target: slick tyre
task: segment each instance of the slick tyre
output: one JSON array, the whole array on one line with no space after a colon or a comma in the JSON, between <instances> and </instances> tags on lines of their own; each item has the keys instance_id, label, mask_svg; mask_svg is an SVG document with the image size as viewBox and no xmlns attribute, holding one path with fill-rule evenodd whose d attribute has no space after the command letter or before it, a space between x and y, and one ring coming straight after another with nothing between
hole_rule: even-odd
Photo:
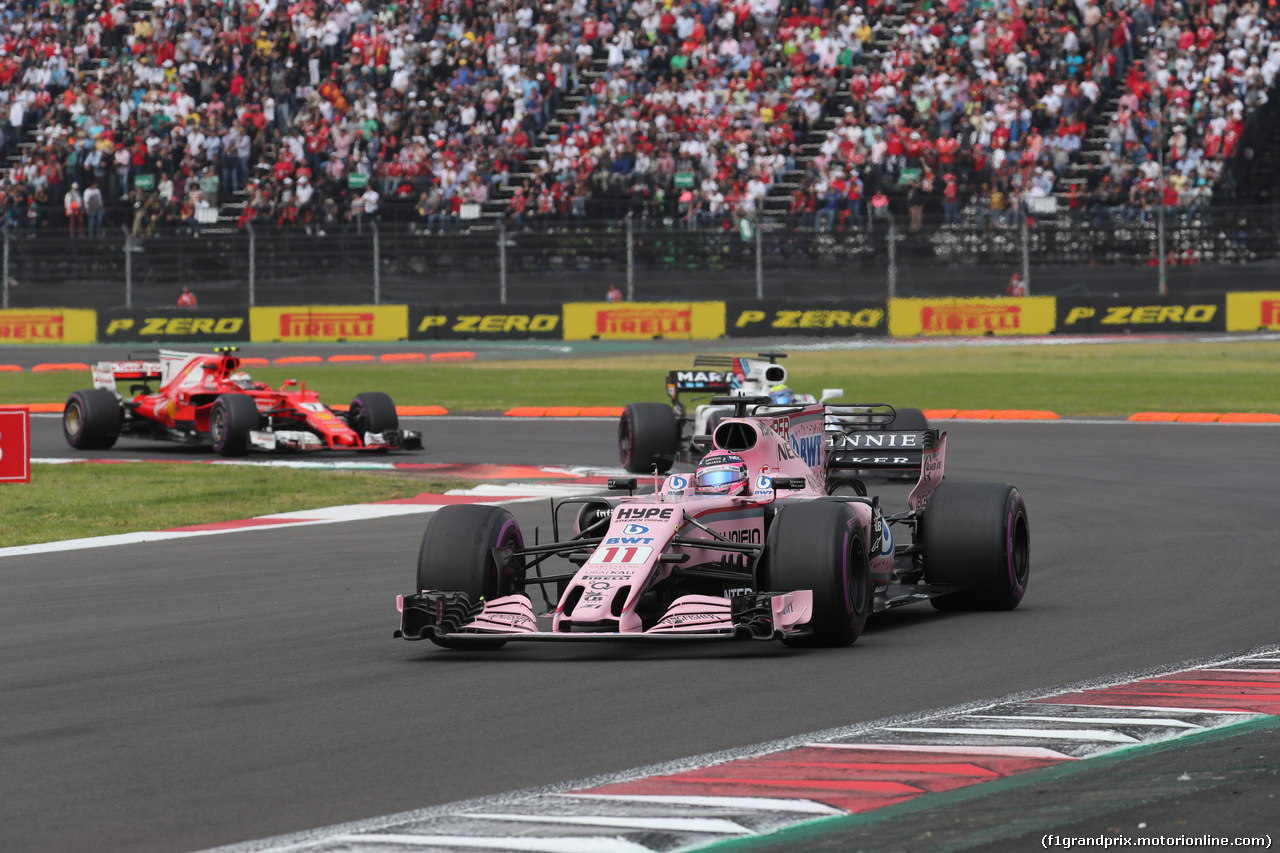
<instances>
[{"instance_id":1,"label":"slick tyre","mask_svg":"<svg viewBox=\"0 0 1280 853\"><path fill-rule=\"evenodd\" d=\"M670 469L679 450L680 431L673 409L669 406L659 403L635 403L626 406L619 422L618 435L619 461L628 472L640 474L652 473L655 466L660 474Z\"/></svg>"},{"instance_id":2,"label":"slick tyre","mask_svg":"<svg viewBox=\"0 0 1280 853\"><path fill-rule=\"evenodd\" d=\"M868 556L859 520L847 503L835 501L817 501L787 505L779 509L769 529L765 558L767 578L762 579L769 591L813 590L812 635L783 639L785 645L805 647L815 646L840 647L851 645L863 631L873 602Z\"/></svg>"},{"instance_id":3,"label":"slick tyre","mask_svg":"<svg viewBox=\"0 0 1280 853\"><path fill-rule=\"evenodd\" d=\"M121 430L123 415L119 401L109 389L95 388L74 392L65 403L62 419L62 427L65 439L69 446L81 450L108 449L116 443Z\"/></svg>"},{"instance_id":4,"label":"slick tyre","mask_svg":"<svg viewBox=\"0 0 1280 853\"><path fill-rule=\"evenodd\" d=\"M934 608L947 611L1008 610L1016 608L1024 596L1029 579L1030 551L1029 521L1024 501L1016 488L1006 484L944 483L933 492L921 521L921 535L926 581L932 584L960 584L966 589L931 599Z\"/></svg>"},{"instance_id":5,"label":"slick tyre","mask_svg":"<svg viewBox=\"0 0 1280 853\"><path fill-rule=\"evenodd\" d=\"M348 413L348 423L359 435L363 443L365 432L380 433L398 429L398 417L395 406L390 396L382 392L363 392L352 399Z\"/></svg>"},{"instance_id":6,"label":"slick tyre","mask_svg":"<svg viewBox=\"0 0 1280 853\"><path fill-rule=\"evenodd\" d=\"M930 428L928 420L921 410L913 408L898 408L893 422L889 425L888 429L903 431L910 430L915 431L926 430Z\"/></svg>"},{"instance_id":7,"label":"slick tyre","mask_svg":"<svg viewBox=\"0 0 1280 853\"><path fill-rule=\"evenodd\" d=\"M249 433L260 426L260 416L254 399L248 395L232 393L219 396L215 401L210 411L209 420L209 434L212 447L215 452L224 457L244 456L249 450Z\"/></svg>"},{"instance_id":8,"label":"slick tyre","mask_svg":"<svg viewBox=\"0 0 1280 853\"><path fill-rule=\"evenodd\" d=\"M493 551L523 546L523 539L517 523L507 510L496 507L476 505L445 506L434 513L423 535L417 563L417 590L465 591L473 602L501 597L514 592L517 578L523 574L523 557L507 558L500 566ZM487 650L501 648L506 640L478 638L431 639L437 644L448 648L472 650Z\"/></svg>"}]
</instances>

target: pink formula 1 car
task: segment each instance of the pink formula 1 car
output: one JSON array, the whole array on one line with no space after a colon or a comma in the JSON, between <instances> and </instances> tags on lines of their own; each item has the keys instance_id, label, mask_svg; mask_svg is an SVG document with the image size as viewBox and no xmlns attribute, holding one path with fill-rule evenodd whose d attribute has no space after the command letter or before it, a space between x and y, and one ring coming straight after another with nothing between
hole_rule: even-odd
<instances>
[{"instance_id":1,"label":"pink formula 1 car","mask_svg":"<svg viewBox=\"0 0 1280 853\"><path fill-rule=\"evenodd\" d=\"M789 645L845 646L857 640L870 613L927 599L940 609L1013 609L1024 596L1029 574L1029 523L1020 492L1010 485L943 483L946 437L935 430L879 433L883 442L923 448L923 459L902 460L921 469L906 511L885 517L877 498L856 494L827 495L831 464L864 467L864 450L826 452L824 404L772 407L767 397L733 396L712 401L734 407L734 416L718 423L696 474L669 474L650 495L635 495L636 479L610 481L610 488L632 492L629 497L573 497L552 504L553 541L529 544L506 509L477 505L443 507L430 520L419 550L416 591L397 600L401 616L397 637L429 640L448 648L491 649L512 641L779 639ZM525 590L541 586L547 610L539 615ZM562 514L573 518L573 535L561 538ZM551 570L550 560L568 561L576 570ZM876 456L891 465L894 454ZM552 605L547 588L559 594Z\"/></svg>"}]
</instances>

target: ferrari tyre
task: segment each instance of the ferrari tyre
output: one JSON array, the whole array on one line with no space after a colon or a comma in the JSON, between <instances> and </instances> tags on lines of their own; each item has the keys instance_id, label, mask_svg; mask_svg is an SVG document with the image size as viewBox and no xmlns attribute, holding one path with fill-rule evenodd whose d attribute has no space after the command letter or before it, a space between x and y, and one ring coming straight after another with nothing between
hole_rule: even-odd
<instances>
[{"instance_id":1,"label":"ferrari tyre","mask_svg":"<svg viewBox=\"0 0 1280 853\"><path fill-rule=\"evenodd\" d=\"M930 428L928 420L921 410L914 408L896 408L896 418L888 428L894 430L905 431L909 430L914 431L926 430Z\"/></svg>"},{"instance_id":2,"label":"ferrari tyre","mask_svg":"<svg viewBox=\"0 0 1280 853\"><path fill-rule=\"evenodd\" d=\"M921 521L921 535L926 581L932 584L959 584L966 588L930 600L938 610L1008 610L1016 608L1024 596L1029 578L1030 550L1029 522L1024 501L1016 488L1004 483L944 483L933 492Z\"/></svg>"},{"instance_id":3,"label":"ferrari tyre","mask_svg":"<svg viewBox=\"0 0 1280 853\"><path fill-rule=\"evenodd\" d=\"M348 423L359 435L362 441L366 432L379 433L398 429L398 417L395 405L388 394L381 392L363 392L352 399L348 413Z\"/></svg>"},{"instance_id":4,"label":"ferrari tyre","mask_svg":"<svg viewBox=\"0 0 1280 853\"><path fill-rule=\"evenodd\" d=\"M763 581L771 591L813 590L812 635L783 639L785 645L842 647L852 644L863 631L873 600L868 556L858 518L852 508L840 501L816 501L786 505L779 509L769 529L765 556L767 577Z\"/></svg>"},{"instance_id":5,"label":"ferrari tyre","mask_svg":"<svg viewBox=\"0 0 1280 853\"><path fill-rule=\"evenodd\" d=\"M68 399L64 407L62 422L64 437L69 446L81 450L108 449L116 443L121 430L123 415L119 400L110 389L94 388L74 392Z\"/></svg>"},{"instance_id":6,"label":"ferrari tyre","mask_svg":"<svg viewBox=\"0 0 1280 853\"><path fill-rule=\"evenodd\" d=\"M212 447L215 452L225 457L243 456L249 451L249 433L260 426L260 417L254 398L244 394L229 393L219 396L214 402L209 415L209 434Z\"/></svg>"},{"instance_id":7,"label":"ferrari tyre","mask_svg":"<svg viewBox=\"0 0 1280 853\"><path fill-rule=\"evenodd\" d=\"M634 403L625 407L619 422L618 440L620 464L630 473L652 473L656 465L658 473L665 473L670 469L679 450L680 432L678 423L671 407L660 403Z\"/></svg>"},{"instance_id":8,"label":"ferrari tyre","mask_svg":"<svg viewBox=\"0 0 1280 853\"><path fill-rule=\"evenodd\" d=\"M523 546L522 534L511 513L502 508L478 505L445 506L434 513L423 535L417 562L417 589L466 592L473 602L505 596L515 591L516 580L523 572L523 558L512 558L500 566L495 559L493 550ZM436 644L449 648L473 650L497 649L505 645L505 639L469 638L432 639Z\"/></svg>"}]
</instances>

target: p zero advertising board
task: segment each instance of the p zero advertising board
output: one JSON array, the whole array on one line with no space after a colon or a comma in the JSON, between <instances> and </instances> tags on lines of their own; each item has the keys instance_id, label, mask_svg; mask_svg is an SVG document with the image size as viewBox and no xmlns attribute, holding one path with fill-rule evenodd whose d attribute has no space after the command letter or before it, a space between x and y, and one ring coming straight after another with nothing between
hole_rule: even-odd
<instances>
[{"instance_id":1,"label":"p zero advertising board","mask_svg":"<svg viewBox=\"0 0 1280 853\"><path fill-rule=\"evenodd\" d=\"M1226 294L1226 331L1256 331L1261 330L1280 331L1280 292L1234 292Z\"/></svg>"},{"instance_id":2,"label":"p zero advertising board","mask_svg":"<svg viewBox=\"0 0 1280 853\"><path fill-rule=\"evenodd\" d=\"M0 310L0 345L27 344L69 344L94 343L97 331L96 311L86 309L33 308Z\"/></svg>"},{"instance_id":3,"label":"p zero advertising board","mask_svg":"<svg viewBox=\"0 0 1280 853\"><path fill-rule=\"evenodd\" d=\"M1043 335L1055 331L1055 297L1027 297L1015 298L993 297L989 298L904 298L888 300L889 332L894 337L934 336Z\"/></svg>"},{"instance_id":4,"label":"p zero advertising board","mask_svg":"<svg viewBox=\"0 0 1280 853\"><path fill-rule=\"evenodd\" d=\"M26 483L30 481L30 429L29 410L24 407L0 407L0 483Z\"/></svg>"},{"instance_id":5,"label":"p zero advertising board","mask_svg":"<svg viewBox=\"0 0 1280 853\"><path fill-rule=\"evenodd\" d=\"M691 339L712 339L725 336L725 302L708 302L671 302L567 303L563 305L564 339L569 340L601 339L606 340Z\"/></svg>"},{"instance_id":6,"label":"p zero advertising board","mask_svg":"<svg viewBox=\"0 0 1280 853\"><path fill-rule=\"evenodd\" d=\"M1130 296L1057 297L1058 332L1064 334L1097 334L1129 332L1222 331L1226 328L1226 306L1223 294L1153 297Z\"/></svg>"},{"instance_id":7,"label":"p zero advertising board","mask_svg":"<svg viewBox=\"0 0 1280 853\"><path fill-rule=\"evenodd\" d=\"M561 339L563 334L561 306L557 304L518 304L496 305L491 302L477 305L409 305L409 339L416 340L488 339L492 340Z\"/></svg>"},{"instance_id":8,"label":"p zero advertising board","mask_svg":"<svg viewBox=\"0 0 1280 853\"><path fill-rule=\"evenodd\" d=\"M379 306L358 305L354 306L312 306L256 307L249 309L250 329L250 341L257 342L384 342L408 339L408 308L404 305Z\"/></svg>"},{"instance_id":9,"label":"p zero advertising board","mask_svg":"<svg viewBox=\"0 0 1280 853\"><path fill-rule=\"evenodd\" d=\"M249 339L249 315L247 310L235 311L169 308L143 311L118 309L98 312L98 341L102 343L122 342L191 343L243 341Z\"/></svg>"},{"instance_id":10,"label":"p zero advertising board","mask_svg":"<svg viewBox=\"0 0 1280 853\"><path fill-rule=\"evenodd\" d=\"M845 337L859 335L887 335L887 308L884 300L850 300L833 303L810 303L775 300L733 300L726 303L726 333L729 337L762 336L792 336Z\"/></svg>"}]
</instances>

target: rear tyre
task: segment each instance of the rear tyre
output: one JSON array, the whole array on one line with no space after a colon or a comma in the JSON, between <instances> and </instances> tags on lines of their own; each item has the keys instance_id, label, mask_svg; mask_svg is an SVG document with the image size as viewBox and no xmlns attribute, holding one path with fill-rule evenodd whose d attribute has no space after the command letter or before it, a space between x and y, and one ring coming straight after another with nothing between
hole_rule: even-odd
<instances>
[{"instance_id":1,"label":"rear tyre","mask_svg":"<svg viewBox=\"0 0 1280 853\"><path fill-rule=\"evenodd\" d=\"M1029 524L1024 501L1016 488L1006 484L944 483L932 493L920 524L926 582L938 584L960 584L967 588L930 600L938 610L1008 610L1016 608L1024 596L1029 578L1030 548Z\"/></svg>"},{"instance_id":2,"label":"rear tyre","mask_svg":"<svg viewBox=\"0 0 1280 853\"><path fill-rule=\"evenodd\" d=\"M818 501L788 505L779 509L769 529L765 557L767 578L762 579L769 591L813 590L812 635L785 639L784 645L805 647L816 646L841 647L851 645L863 631L873 602L868 557L859 521L853 510L845 502Z\"/></svg>"},{"instance_id":3,"label":"rear tyre","mask_svg":"<svg viewBox=\"0 0 1280 853\"><path fill-rule=\"evenodd\" d=\"M81 450L109 449L117 442L124 416L119 401L110 389L94 388L74 392L68 399L64 407L62 422L64 437L69 446Z\"/></svg>"},{"instance_id":4,"label":"rear tyre","mask_svg":"<svg viewBox=\"0 0 1280 853\"><path fill-rule=\"evenodd\" d=\"M913 408L897 408L895 420L888 427L893 430L910 431L926 430L930 428L928 420L921 410Z\"/></svg>"},{"instance_id":5,"label":"rear tyre","mask_svg":"<svg viewBox=\"0 0 1280 853\"><path fill-rule=\"evenodd\" d=\"M659 403L635 403L625 407L619 422L618 441L620 462L627 471L633 473L652 473L656 465L658 473L665 473L670 469L679 450L680 430L672 407Z\"/></svg>"},{"instance_id":6,"label":"rear tyre","mask_svg":"<svg viewBox=\"0 0 1280 853\"><path fill-rule=\"evenodd\" d=\"M505 596L514 592L517 577L523 574L523 557L513 557L500 566L494 558L493 550L523 546L523 539L517 523L507 510L496 507L476 505L445 506L434 513L423 535L417 563L417 590L465 591L473 602ZM506 640L478 638L431 639L438 645L453 649L486 650L501 648Z\"/></svg>"},{"instance_id":7,"label":"rear tyre","mask_svg":"<svg viewBox=\"0 0 1280 853\"><path fill-rule=\"evenodd\" d=\"M248 395L231 393L222 395L216 399L209 414L209 432L211 445L215 452L225 457L241 456L247 454L249 447L249 433L260 426L260 416L254 399Z\"/></svg>"},{"instance_id":8,"label":"rear tyre","mask_svg":"<svg viewBox=\"0 0 1280 853\"><path fill-rule=\"evenodd\" d=\"M348 413L348 423L359 435L362 442L366 432L379 433L398 429L398 417L395 406L390 396L382 392L363 392L352 399Z\"/></svg>"}]
</instances>

